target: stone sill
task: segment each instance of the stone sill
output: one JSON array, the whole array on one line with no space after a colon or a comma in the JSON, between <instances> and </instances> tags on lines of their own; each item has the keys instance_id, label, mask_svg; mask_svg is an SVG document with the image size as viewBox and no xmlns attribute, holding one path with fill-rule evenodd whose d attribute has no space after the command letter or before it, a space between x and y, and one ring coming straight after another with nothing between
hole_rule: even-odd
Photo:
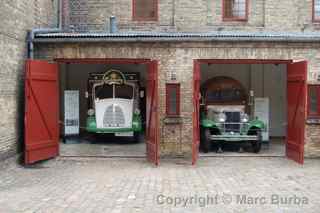
<instances>
[{"instance_id":1,"label":"stone sill","mask_svg":"<svg viewBox=\"0 0 320 213\"><path fill-rule=\"evenodd\" d=\"M311 125L320 125L320 118L308 118L306 122L306 124Z\"/></svg>"},{"instance_id":2,"label":"stone sill","mask_svg":"<svg viewBox=\"0 0 320 213\"><path fill-rule=\"evenodd\" d=\"M179 124L183 123L183 118L179 116L166 116L163 120L164 124Z\"/></svg>"}]
</instances>

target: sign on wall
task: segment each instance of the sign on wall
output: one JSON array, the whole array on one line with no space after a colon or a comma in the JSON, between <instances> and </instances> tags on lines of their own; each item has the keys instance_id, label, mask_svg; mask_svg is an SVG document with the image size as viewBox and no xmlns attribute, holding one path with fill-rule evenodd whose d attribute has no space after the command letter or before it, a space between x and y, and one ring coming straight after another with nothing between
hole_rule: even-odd
<instances>
[{"instance_id":1,"label":"sign on wall","mask_svg":"<svg viewBox=\"0 0 320 213\"><path fill-rule=\"evenodd\" d=\"M65 90L64 93L64 132L65 136L71 135L75 135L79 134L79 91L75 90Z\"/></svg>"}]
</instances>

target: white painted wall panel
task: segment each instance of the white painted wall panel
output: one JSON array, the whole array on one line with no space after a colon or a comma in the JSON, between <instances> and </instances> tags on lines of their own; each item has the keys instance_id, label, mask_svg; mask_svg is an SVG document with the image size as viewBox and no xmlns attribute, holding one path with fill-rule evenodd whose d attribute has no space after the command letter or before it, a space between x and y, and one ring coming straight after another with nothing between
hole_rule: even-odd
<instances>
[{"instance_id":1,"label":"white painted wall panel","mask_svg":"<svg viewBox=\"0 0 320 213\"><path fill-rule=\"evenodd\" d=\"M249 93L250 88L255 92L255 97L260 98L268 97L270 101L270 136L277 137L281 137L286 136L286 85L286 65L262 64L255 64L251 65L243 64L217 64L213 65L202 65L201 70L201 79L202 83L211 78L218 76L228 76L236 79L242 83Z\"/></svg>"}]
</instances>

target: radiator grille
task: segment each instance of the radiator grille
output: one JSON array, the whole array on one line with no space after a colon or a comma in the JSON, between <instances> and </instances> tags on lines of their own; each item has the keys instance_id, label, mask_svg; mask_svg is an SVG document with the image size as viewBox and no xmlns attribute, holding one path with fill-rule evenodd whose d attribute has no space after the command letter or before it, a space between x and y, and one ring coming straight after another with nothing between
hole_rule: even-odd
<instances>
[{"instance_id":1,"label":"radiator grille","mask_svg":"<svg viewBox=\"0 0 320 213\"><path fill-rule=\"evenodd\" d=\"M240 132L240 118L241 120L240 112L225 112L226 118L226 124L225 126L226 132ZM236 123L238 124L233 124Z\"/></svg>"},{"instance_id":2,"label":"radiator grille","mask_svg":"<svg viewBox=\"0 0 320 213\"><path fill-rule=\"evenodd\" d=\"M122 109L118 106L114 105L110 105L106 110L104 114L103 124L104 128L117 127L124 127L125 125L125 117Z\"/></svg>"}]
</instances>

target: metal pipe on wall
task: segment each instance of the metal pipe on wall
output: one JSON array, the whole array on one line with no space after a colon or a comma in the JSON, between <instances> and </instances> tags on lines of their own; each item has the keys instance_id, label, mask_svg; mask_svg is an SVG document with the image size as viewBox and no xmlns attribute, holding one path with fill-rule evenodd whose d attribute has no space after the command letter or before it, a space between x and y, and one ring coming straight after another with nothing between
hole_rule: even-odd
<instances>
[{"instance_id":1,"label":"metal pipe on wall","mask_svg":"<svg viewBox=\"0 0 320 213\"><path fill-rule=\"evenodd\" d=\"M61 32L61 28L41 28L37 29L32 29L32 30L28 32L28 40L27 38L28 46L28 52L27 57L30 59L34 59L34 41L33 43L36 34L39 33L48 33Z\"/></svg>"},{"instance_id":2,"label":"metal pipe on wall","mask_svg":"<svg viewBox=\"0 0 320 213\"><path fill-rule=\"evenodd\" d=\"M145 43L152 42L284 42L301 43L320 42L320 37L300 38L301 37L293 38L286 37L282 38L276 37L277 38L269 37L264 38L250 37L219 37L215 36L211 37L172 37L150 36L149 38L147 34L139 36L135 35L125 34L121 33L107 34L100 33L99 35L95 35L90 37L85 37L88 35L82 34L69 36L67 35L57 35L53 37L48 36L37 39L36 40L37 43L66 43L88 42L88 43L95 42L147 42Z\"/></svg>"},{"instance_id":3,"label":"metal pipe on wall","mask_svg":"<svg viewBox=\"0 0 320 213\"><path fill-rule=\"evenodd\" d=\"M30 30L27 35L27 58L30 59L34 59L34 39L36 34L39 33L52 33L61 32L62 30L62 0L58 0L57 11L57 17L58 19L56 28L38 28Z\"/></svg>"},{"instance_id":4,"label":"metal pipe on wall","mask_svg":"<svg viewBox=\"0 0 320 213\"><path fill-rule=\"evenodd\" d=\"M58 19L56 28L57 27L58 28L62 28L62 23L63 17L62 19L63 11L62 13L63 9L63 5L62 1L64 0L58 0L57 5L58 3L57 7L57 11L58 9L57 13L58 15L57 14Z\"/></svg>"}]
</instances>

